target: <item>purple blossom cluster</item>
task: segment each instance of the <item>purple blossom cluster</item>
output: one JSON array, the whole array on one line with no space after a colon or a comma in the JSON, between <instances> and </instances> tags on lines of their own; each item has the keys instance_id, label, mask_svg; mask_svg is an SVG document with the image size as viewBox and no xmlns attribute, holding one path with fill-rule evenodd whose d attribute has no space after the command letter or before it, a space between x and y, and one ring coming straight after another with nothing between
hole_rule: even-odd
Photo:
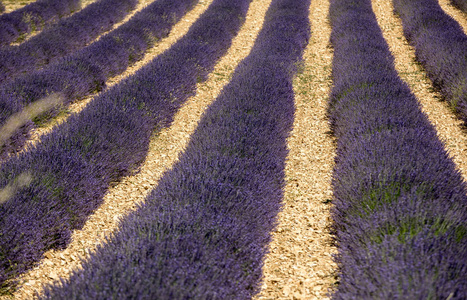
<instances>
[{"instance_id":1,"label":"purple blossom cluster","mask_svg":"<svg viewBox=\"0 0 467 300\"><path fill-rule=\"evenodd\" d=\"M63 94L65 104L94 92L102 90L108 78L119 74L142 57L148 48L160 39L168 35L173 25L191 9L198 0L157 0L136 14L127 22L103 37L96 42L39 70L30 72L0 86L0 125L2 125L14 114L24 109L24 107L50 94L59 92ZM21 149L29 135L30 129L34 126L34 122L29 122L18 130L0 149L0 156L4 157ZM40 120L44 121L54 115L57 110L53 110L48 113L42 114Z\"/></svg>"},{"instance_id":2,"label":"purple blossom cluster","mask_svg":"<svg viewBox=\"0 0 467 300\"><path fill-rule=\"evenodd\" d=\"M437 0L393 0L395 12L399 15L402 21L404 34L410 43L414 46L417 59L422 64L433 84L441 93L463 120L467 123L467 37L462 28L453 18L446 14L440 6Z\"/></svg>"},{"instance_id":3,"label":"purple blossom cluster","mask_svg":"<svg viewBox=\"0 0 467 300\"><path fill-rule=\"evenodd\" d=\"M467 13L467 0L450 0L451 4L461 10L462 12Z\"/></svg>"},{"instance_id":4,"label":"purple blossom cluster","mask_svg":"<svg viewBox=\"0 0 467 300\"><path fill-rule=\"evenodd\" d=\"M334 192L332 216L334 220L333 228L339 252L336 258L338 264L339 280L333 295L333 299L467 299L467 206L466 185L426 116L422 113L416 98L395 71L393 59L376 20L370 0L331 0L330 17L332 27L331 42L334 48L333 69L334 86L331 93L329 105L329 114L332 129L337 138L337 156L332 182Z\"/></svg>"},{"instance_id":5,"label":"purple blossom cluster","mask_svg":"<svg viewBox=\"0 0 467 300\"><path fill-rule=\"evenodd\" d=\"M68 15L81 8L81 0L38 0L34 2L10 13L0 15L0 46L4 46L19 39L23 36L35 31L40 30L46 26L55 23L61 18Z\"/></svg>"},{"instance_id":6,"label":"purple blossom cluster","mask_svg":"<svg viewBox=\"0 0 467 300\"><path fill-rule=\"evenodd\" d=\"M7 290L15 286L14 278L36 264L47 250L67 247L73 230L82 227L86 219L102 202L102 198L111 183L137 171L147 152L150 136L171 123L173 116L183 102L195 92L196 84L205 79L217 60L226 52L246 16L249 0L237 1L215 0L192 26L187 34L174 45L132 76L97 97L79 114L73 115L29 150L5 162L0 167L0 189L10 185L19 187L0 207L0 289ZM165 18L175 15L172 7L177 7L175 11L185 11L193 2L162 1L172 13ZM146 21L132 30L145 32L152 23L158 24L161 14L154 14L151 22ZM19 178L28 178L28 184L12 184ZM159 7L159 11L166 11L164 7Z\"/></svg>"},{"instance_id":7,"label":"purple blossom cluster","mask_svg":"<svg viewBox=\"0 0 467 300\"><path fill-rule=\"evenodd\" d=\"M74 14L70 18L63 19L53 26L45 30L18 46L13 46L0 49L0 82L10 79L19 74L29 72L44 66L87 45L104 32L110 30L115 23L123 19L137 4L138 0L99 0L89 5L81 11Z\"/></svg>"},{"instance_id":8,"label":"purple blossom cluster","mask_svg":"<svg viewBox=\"0 0 467 300\"><path fill-rule=\"evenodd\" d=\"M237 68L230 82L204 114L185 151L171 170L166 173L144 203L121 222L119 230L94 252L84 264L83 269L75 272L70 279L46 288L45 299L248 299L258 292L262 274L261 270L272 230L275 226L283 195L285 161L287 153L286 141L293 124L294 110L293 77L310 34L308 15L309 0L273 0L267 12L264 25L249 56Z\"/></svg>"}]
</instances>

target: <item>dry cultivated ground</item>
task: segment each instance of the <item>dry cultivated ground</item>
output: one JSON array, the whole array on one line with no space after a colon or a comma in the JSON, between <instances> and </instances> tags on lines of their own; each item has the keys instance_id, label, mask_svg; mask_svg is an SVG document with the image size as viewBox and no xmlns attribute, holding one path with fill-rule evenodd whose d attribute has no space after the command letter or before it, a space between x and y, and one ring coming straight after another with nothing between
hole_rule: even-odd
<instances>
[{"instance_id":1,"label":"dry cultivated ground","mask_svg":"<svg viewBox=\"0 0 467 300\"><path fill-rule=\"evenodd\" d=\"M332 255L337 252L329 232L332 191L330 186L334 156L334 141L329 129L326 113L327 98L332 86L331 71L333 53L329 43L331 30L327 18L330 0L311 0L310 17L312 35L308 46L304 52L304 66L295 79L296 111L293 131L288 139L289 153L286 170L286 183L283 210L279 216L279 224L274 233L269 253L265 261L262 291L255 299L328 299L327 293L336 281L336 266L332 260ZM124 179L108 191L103 205L91 216L83 229L74 233L72 242L65 251L49 251L39 266L22 276L20 288L14 296L15 299L32 299L34 292L40 293L42 285L68 275L71 269L79 267L81 259L116 228L118 219L134 208L137 202L142 201L163 174L174 162L187 143L203 112L231 77L236 65L248 54L261 27L266 10L271 0L253 0L245 22L239 34L234 40L230 50L218 63L207 81L198 85L197 94L188 101L177 114L172 126L152 138L149 153L139 173ZM437 129L462 173L466 178L467 166L467 133L460 122L433 88L424 71L415 60L414 51L403 37L401 21L392 14L391 0L373 0L373 8L396 62L396 67L402 79L406 81L422 104L423 109ZM132 74L142 66L171 46L175 41L186 33L190 26L208 6L212 0L202 0L173 29L170 35L152 48L142 60L122 75L111 79L109 86ZM449 5L447 0L440 0L443 8L467 29L467 17ZM33 142L39 141L42 134L52 129L58 123L66 120L66 114L37 131ZM33 1L3 0L8 12ZM68 114L79 112L93 97L88 98L72 105ZM152 1L140 1L139 10Z\"/></svg>"}]
</instances>

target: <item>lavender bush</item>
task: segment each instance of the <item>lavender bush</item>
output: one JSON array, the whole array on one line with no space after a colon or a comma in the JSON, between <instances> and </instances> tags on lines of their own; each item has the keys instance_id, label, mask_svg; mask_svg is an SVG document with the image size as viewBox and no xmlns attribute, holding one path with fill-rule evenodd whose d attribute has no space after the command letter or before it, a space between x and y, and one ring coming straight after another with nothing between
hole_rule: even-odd
<instances>
[{"instance_id":1,"label":"lavender bush","mask_svg":"<svg viewBox=\"0 0 467 300\"><path fill-rule=\"evenodd\" d=\"M467 283L464 278L467 271L467 200L465 183L437 136L435 130L421 111L417 100L406 84L402 82L394 68L392 56L379 28L369 0L331 0L330 17L332 28L331 41L334 48L333 70L334 86L330 97L329 112L332 128L337 138L337 155L332 184L334 192L333 226L339 251L336 259L339 269L339 282L333 294L333 299L467 299Z\"/></svg>"},{"instance_id":2,"label":"lavender bush","mask_svg":"<svg viewBox=\"0 0 467 300\"><path fill-rule=\"evenodd\" d=\"M10 79L18 74L30 72L73 52L87 45L104 32L110 30L115 23L123 19L137 4L138 0L99 0L89 5L84 9L68 18L63 19L53 26L18 46L0 49L0 82Z\"/></svg>"},{"instance_id":3,"label":"lavender bush","mask_svg":"<svg viewBox=\"0 0 467 300\"><path fill-rule=\"evenodd\" d=\"M108 78L122 73L129 66L141 58L148 48L161 38L167 36L173 26L199 0L157 0L134 16L127 22L103 37L98 41L81 50L54 63L41 70L31 72L12 81L0 86L0 126L4 125L7 120L14 114L22 110L28 105L52 93L61 92L64 96L64 104L68 103L93 92L102 90ZM34 126L34 122L29 122L14 134L5 144L0 147L0 157L5 157L9 154L21 149L28 137L30 129ZM39 119L43 121L52 116L58 110L53 111L43 115Z\"/></svg>"},{"instance_id":4,"label":"lavender bush","mask_svg":"<svg viewBox=\"0 0 467 300\"><path fill-rule=\"evenodd\" d=\"M69 243L71 234L74 229L82 227L88 216L99 206L110 183L136 171L146 154L151 134L170 123L179 106L194 92L197 82L205 80L215 63L228 49L234 36L238 31L246 14L249 1L215 0L204 14L193 24L188 33L173 46L135 74L96 98L79 114L73 115L29 151L0 165L0 187L5 187L25 173L31 178L29 185L17 190L10 198L0 206L0 284L4 291L14 286L14 278L37 263L45 251L64 247ZM173 1L163 2L170 6ZM136 30L145 30L136 26Z\"/></svg>"},{"instance_id":5,"label":"lavender bush","mask_svg":"<svg viewBox=\"0 0 467 300\"><path fill-rule=\"evenodd\" d=\"M308 10L309 0L273 0L261 31L249 56L238 66L231 81L205 113L186 150L172 169L168 171L142 205L122 222L117 233L95 252L84 265L84 270L76 271L70 279L47 289L45 299L249 299L258 292L263 261L281 203L284 183L284 169L287 152L286 139L292 127L294 114L293 75L309 36Z\"/></svg>"},{"instance_id":6,"label":"lavender bush","mask_svg":"<svg viewBox=\"0 0 467 300\"><path fill-rule=\"evenodd\" d=\"M459 9L465 13L467 13L467 1L465 0L450 0L451 4Z\"/></svg>"},{"instance_id":7,"label":"lavender bush","mask_svg":"<svg viewBox=\"0 0 467 300\"><path fill-rule=\"evenodd\" d=\"M30 33L41 29L45 26L56 22L61 18L81 8L81 0L38 0L34 2L8 14L4 14L0 16L0 46L4 46L21 39L26 35Z\"/></svg>"},{"instance_id":8,"label":"lavender bush","mask_svg":"<svg viewBox=\"0 0 467 300\"><path fill-rule=\"evenodd\" d=\"M445 98L465 122L467 121L467 61L466 57L467 41L467 37L458 23L443 11L437 0L415 0L409 1L397 0L393 0L395 12L399 15L402 21L404 30L404 34L410 43L415 47L416 57L426 70L429 77Z\"/></svg>"}]
</instances>

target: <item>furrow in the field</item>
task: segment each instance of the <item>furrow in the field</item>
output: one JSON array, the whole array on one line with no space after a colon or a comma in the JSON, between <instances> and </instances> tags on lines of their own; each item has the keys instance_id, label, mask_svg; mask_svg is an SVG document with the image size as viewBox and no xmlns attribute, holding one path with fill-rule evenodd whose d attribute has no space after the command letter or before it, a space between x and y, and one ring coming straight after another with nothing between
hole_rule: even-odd
<instances>
[{"instance_id":1,"label":"furrow in the field","mask_svg":"<svg viewBox=\"0 0 467 300\"><path fill-rule=\"evenodd\" d=\"M37 1L35 0L26 0L22 1L14 0L4 0L0 1L2 2L5 8L4 14L5 13L9 13L13 11L21 8L31 3Z\"/></svg>"},{"instance_id":2,"label":"furrow in the field","mask_svg":"<svg viewBox=\"0 0 467 300\"><path fill-rule=\"evenodd\" d=\"M44 30L39 34L18 46L5 47L0 50L0 83L9 80L21 74L36 70L56 61L62 57L69 55L87 45L99 36L112 29L114 23L121 21L134 9L138 2L137 0L99 0L69 17L61 20L53 26Z\"/></svg>"},{"instance_id":3,"label":"furrow in the field","mask_svg":"<svg viewBox=\"0 0 467 300\"><path fill-rule=\"evenodd\" d=\"M185 147L192 133L196 127L205 109L218 95L222 88L230 79L237 64L248 55L253 44L255 37L262 26L265 14L271 0L259 0L251 3L244 25L238 35L233 41L228 53L221 59L210 74L206 82L198 84L196 95L190 98L177 114L171 126L152 137L148 154L137 175L126 177L119 183L110 189L104 198L104 202L88 220L82 230L78 230L73 233L72 242L64 251L50 251L46 253L46 257L39 266L21 277L22 285L15 295L15 299L30 299L35 292L41 293L43 284L51 283L55 279L59 277L66 278L72 270L80 266L80 260L86 257L86 253L95 250L96 246L104 241L104 237L113 232L117 227L117 220L134 209L137 203L141 202L158 182L164 171L171 167ZM167 43L161 42L155 51L162 51L166 49L188 30L189 26L207 6L210 3L202 1L193 11L187 15L182 24L175 26L171 35L166 39ZM152 52L149 56L156 54Z\"/></svg>"},{"instance_id":4,"label":"furrow in the field","mask_svg":"<svg viewBox=\"0 0 467 300\"><path fill-rule=\"evenodd\" d=\"M451 4L451 0L438 0L441 7L445 12L460 24L465 34L466 33L467 35L467 22L466 13L462 12L459 8L457 8ZM467 3L467 0L463 0L466 1L463 3ZM466 7L467 9L467 4Z\"/></svg>"},{"instance_id":5,"label":"furrow in the field","mask_svg":"<svg viewBox=\"0 0 467 300\"><path fill-rule=\"evenodd\" d=\"M331 75L332 51L329 46L329 41L331 30L327 17L329 8L329 0L312 0L310 8L311 38L303 56L304 63L294 82L296 108L293 129L288 141L289 152L286 167L286 181L283 208L279 216L279 222L270 245L270 252L265 260L263 285L257 299L327 299L328 290L335 282L334 274L335 264L330 256L337 251L331 244L331 237L328 227L331 220L329 211L332 192L330 187L335 148L326 115L328 96L332 84Z\"/></svg>"},{"instance_id":6,"label":"furrow in the field","mask_svg":"<svg viewBox=\"0 0 467 300\"><path fill-rule=\"evenodd\" d=\"M94 98L130 76L147 64L157 56L168 49L182 37L187 33L190 27L207 8L213 0L208 0L200 2L184 16L182 20L174 25L169 35L155 44L144 53L144 57L129 67L122 73L116 76L108 78L107 84L107 89L95 95L90 95L78 101L73 103L62 113L58 115L42 126L33 128L31 132L31 137L27 141L25 149L40 141L42 136L50 132L58 125L64 122L73 114L77 114L89 104Z\"/></svg>"},{"instance_id":7,"label":"furrow in the field","mask_svg":"<svg viewBox=\"0 0 467 300\"><path fill-rule=\"evenodd\" d=\"M441 101L442 97L439 92L435 91L425 71L416 59L414 47L410 46L403 34L402 21L393 14L393 7L391 1L379 0L372 0L373 8L384 37L387 42L395 60L395 67L398 72L400 77L409 85L422 107L422 109L436 129L439 137L445 143L446 147L464 178L467 182L467 135L463 125L463 122L456 117L446 101Z\"/></svg>"},{"instance_id":8,"label":"furrow in the field","mask_svg":"<svg viewBox=\"0 0 467 300\"><path fill-rule=\"evenodd\" d=\"M39 31L46 27L55 23L61 18L81 9L81 0L38 0L10 13L7 13L0 15L0 46L5 46L23 39L26 36L33 32Z\"/></svg>"}]
</instances>

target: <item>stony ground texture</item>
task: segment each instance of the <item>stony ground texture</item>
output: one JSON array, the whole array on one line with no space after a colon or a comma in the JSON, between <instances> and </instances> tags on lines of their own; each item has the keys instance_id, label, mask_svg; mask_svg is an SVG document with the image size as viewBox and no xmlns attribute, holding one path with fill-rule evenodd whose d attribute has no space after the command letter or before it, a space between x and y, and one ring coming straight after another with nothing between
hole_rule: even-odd
<instances>
[{"instance_id":1,"label":"stony ground texture","mask_svg":"<svg viewBox=\"0 0 467 300\"><path fill-rule=\"evenodd\" d=\"M289 153L286 169L286 185L283 207L264 267L264 278L261 292L255 299L329 299L329 293L336 281L336 267L331 258L337 250L332 245L332 237L329 232L332 193L330 185L335 150L334 139L330 133L326 113L328 95L332 85L331 71L332 50L329 45L330 27L327 19L329 0L312 0L310 15L312 34L309 45L304 52L304 62L294 82L296 97L296 112L293 130L288 140ZM247 56L261 27L266 10L271 0L253 0L244 25L226 56L221 59L207 81L199 84L196 96L189 99L176 116L172 126L153 136L150 146L150 151L139 173L125 178L110 189L104 199L104 203L90 218L83 229L75 232L71 243L65 251L49 251L39 266L22 276L20 289L11 297L4 297L0 299L32 299L35 293L40 293L43 285L62 277L66 278L71 270L80 266L80 260L117 227L119 219L135 208L135 203L142 201L167 169L174 163L185 146L207 106L212 103L223 87L229 80L238 62ZM416 61L414 51L402 35L402 24L394 14L390 0L373 0L373 8L396 62L396 67L402 79L406 81L421 103L423 110L437 129L440 136L465 178L467 178L467 132L437 92L433 88L423 69ZM133 73L168 48L188 31L190 26L208 6L212 0L201 0L199 4L174 27L168 38L162 40L150 50L143 59L120 76L110 79L109 87ZM31 143L39 142L41 135L51 130L58 124L65 121L70 114L78 112L94 98L89 97L71 105L68 111L35 132ZM449 0L440 0L443 9L460 23L465 31L467 27L467 17L448 4ZM34 1L3 0L7 13ZM135 12L153 1L142 0ZM96 0L84 0L83 4L89 4Z\"/></svg>"}]
</instances>

